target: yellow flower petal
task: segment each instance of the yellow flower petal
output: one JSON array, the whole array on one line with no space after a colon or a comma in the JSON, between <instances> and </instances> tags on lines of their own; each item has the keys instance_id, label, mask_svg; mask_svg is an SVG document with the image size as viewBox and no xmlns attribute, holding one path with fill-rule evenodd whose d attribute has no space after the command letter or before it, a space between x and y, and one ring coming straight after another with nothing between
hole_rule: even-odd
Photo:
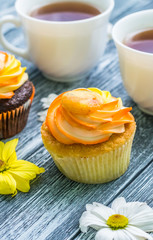
<instances>
[{"instance_id":1,"label":"yellow flower petal","mask_svg":"<svg viewBox=\"0 0 153 240\"><path fill-rule=\"evenodd\" d=\"M2 160L5 162L10 158L13 153L14 151L15 153L15 149L18 143L18 139L14 139L10 141L5 144L3 149L2 156Z\"/></svg>"},{"instance_id":2,"label":"yellow flower petal","mask_svg":"<svg viewBox=\"0 0 153 240\"><path fill-rule=\"evenodd\" d=\"M16 192L16 182L12 176L7 172L6 171L1 173L0 174L0 194L15 194Z\"/></svg>"},{"instance_id":3,"label":"yellow flower petal","mask_svg":"<svg viewBox=\"0 0 153 240\"><path fill-rule=\"evenodd\" d=\"M36 177L36 175L45 172L44 168L40 168L34 164L30 162L22 160L17 160L17 156L15 150L16 147L18 142L18 139L13 139L15 140L10 141L5 144L2 142L0 142L0 161L1 159L3 165L1 166L0 175L0 194L13 194L14 197L17 193L17 189L23 192L27 192L30 190L30 186L29 182Z\"/></svg>"},{"instance_id":4,"label":"yellow flower petal","mask_svg":"<svg viewBox=\"0 0 153 240\"><path fill-rule=\"evenodd\" d=\"M23 192L28 192L30 189L29 181L35 178L37 174L43 173L45 170L44 168L40 168L34 164L30 162L22 160L17 160L19 161L14 162L10 165L10 169L7 171L13 176L14 180L15 178L16 184L17 189Z\"/></svg>"},{"instance_id":5,"label":"yellow flower petal","mask_svg":"<svg viewBox=\"0 0 153 240\"><path fill-rule=\"evenodd\" d=\"M34 164L30 162L23 160L19 160L15 162L14 161L11 165L10 163L10 167L9 172L11 173L18 174L16 175L20 176L25 179L30 180L34 179L35 178L37 174L43 173L45 170L44 168L40 168Z\"/></svg>"},{"instance_id":6,"label":"yellow flower petal","mask_svg":"<svg viewBox=\"0 0 153 240\"><path fill-rule=\"evenodd\" d=\"M8 162L8 166L10 166L14 163L18 161L17 158L16 152L13 152L13 153L9 159Z\"/></svg>"},{"instance_id":7,"label":"yellow flower petal","mask_svg":"<svg viewBox=\"0 0 153 240\"><path fill-rule=\"evenodd\" d=\"M15 173L11 173L11 174L15 180L16 182L16 188L20 191L24 192L28 192L30 189L30 187L29 180L24 179L24 178L19 176L19 175Z\"/></svg>"},{"instance_id":8,"label":"yellow flower petal","mask_svg":"<svg viewBox=\"0 0 153 240\"><path fill-rule=\"evenodd\" d=\"M4 146L4 144L1 140L0 143L0 160L2 160L2 154Z\"/></svg>"}]
</instances>

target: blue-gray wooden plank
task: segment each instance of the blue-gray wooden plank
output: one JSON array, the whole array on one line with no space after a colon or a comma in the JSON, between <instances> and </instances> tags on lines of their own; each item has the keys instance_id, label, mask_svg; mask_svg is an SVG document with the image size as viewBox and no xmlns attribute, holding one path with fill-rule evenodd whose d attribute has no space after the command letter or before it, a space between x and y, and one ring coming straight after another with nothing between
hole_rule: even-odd
<instances>
[{"instance_id":1,"label":"blue-gray wooden plank","mask_svg":"<svg viewBox=\"0 0 153 240\"><path fill-rule=\"evenodd\" d=\"M36 94L30 114L29 120L25 129L17 136L20 140L17 150L18 157L34 162L46 168L46 172L33 181L30 192L26 194L20 193L13 199L9 196L0 196L0 239L5 240L28 239L26 240L44 239L59 240L74 239L80 236L78 228L78 220L85 208L87 202L99 201L108 204L119 195L125 196L130 201L136 200L145 201L153 207L153 195L151 186L153 182L152 176L153 142L153 118L142 113L128 96L123 87L119 71L119 67L117 53L113 41L108 42L104 57L88 78L81 81L69 84L55 83L45 79L32 63L20 58L22 64L26 65L30 78L34 83L36 87ZM49 155L43 146L40 134L40 128L41 124L37 122L37 112L41 110L40 98L46 96L51 92L61 93L63 91L79 87L88 87L94 86L111 91L114 96L121 96L125 105L133 106L133 113L137 122L137 131L133 147L131 163L127 172L119 179L110 183L99 185L86 185L73 182L64 177L56 168ZM141 1L133 0L126 1L116 0L116 6L111 18L111 22L114 23L120 18L132 12L153 7L153 2L150 0ZM24 38L20 30L13 29L9 24L3 29L7 37L13 44L20 46L24 46ZM0 14L4 15L12 12L14 15L14 0L11 1L1 0L1 5ZM81 238L86 240L86 237Z\"/></svg>"}]
</instances>

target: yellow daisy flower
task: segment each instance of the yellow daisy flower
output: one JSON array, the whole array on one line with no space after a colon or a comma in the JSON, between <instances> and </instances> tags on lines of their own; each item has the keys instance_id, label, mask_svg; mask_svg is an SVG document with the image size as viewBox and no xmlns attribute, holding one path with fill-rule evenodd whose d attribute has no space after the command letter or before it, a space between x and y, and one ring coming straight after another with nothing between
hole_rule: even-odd
<instances>
[{"instance_id":1,"label":"yellow daisy flower","mask_svg":"<svg viewBox=\"0 0 153 240\"><path fill-rule=\"evenodd\" d=\"M30 162L22 160L17 160L17 156L15 150L16 147L18 143L18 139L15 139L10 141L5 144L4 143L0 141L0 194L13 194L14 197L17 193L17 190L24 192L28 192L30 190L30 186L29 181L35 178L37 174L43 173L45 170L44 168L40 168L34 164Z\"/></svg>"}]
</instances>

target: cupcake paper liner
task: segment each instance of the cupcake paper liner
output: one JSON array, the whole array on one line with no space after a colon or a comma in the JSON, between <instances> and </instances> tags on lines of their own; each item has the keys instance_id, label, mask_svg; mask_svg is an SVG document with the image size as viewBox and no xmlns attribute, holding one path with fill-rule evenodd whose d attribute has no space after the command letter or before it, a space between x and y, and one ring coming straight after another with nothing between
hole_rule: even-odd
<instances>
[{"instance_id":1,"label":"cupcake paper liner","mask_svg":"<svg viewBox=\"0 0 153 240\"><path fill-rule=\"evenodd\" d=\"M134 134L131 137L125 144L118 148L113 150L106 153L101 153L96 156L92 157L67 157L62 158L58 157L53 153L51 154L55 163L60 171L67 177L74 181L91 184L102 183L106 182L111 181L119 177L123 174L124 174L128 167L129 166L131 150Z\"/></svg>"},{"instance_id":2,"label":"cupcake paper liner","mask_svg":"<svg viewBox=\"0 0 153 240\"><path fill-rule=\"evenodd\" d=\"M4 139L12 137L21 131L22 131L25 126L27 122L28 117L30 108L32 103L35 92L35 88L33 86L33 92L30 98L22 105L21 106L10 111L0 113L0 139Z\"/></svg>"},{"instance_id":3,"label":"cupcake paper liner","mask_svg":"<svg viewBox=\"0 0 153 240\"><path fill-rule=\"evenodd\" d=\"M21 131L25 126L27 121L28 116L31 105L31 103L30 98L26 103L19 107L13 110L6 112L0 114L0 139L4 139L9 138L15 135Z\"/></svg>"}]
</instances>

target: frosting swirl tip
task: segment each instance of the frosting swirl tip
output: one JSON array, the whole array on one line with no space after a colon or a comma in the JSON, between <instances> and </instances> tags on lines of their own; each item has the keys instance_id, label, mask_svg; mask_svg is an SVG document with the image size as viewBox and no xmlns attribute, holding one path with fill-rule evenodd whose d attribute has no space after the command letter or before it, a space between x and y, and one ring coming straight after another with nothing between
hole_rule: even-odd
<instances>
[{"instance_id":1,"label":"frosting swirl tip","mask_svg":"<svg viewBox=\"0 0 153 240\"><path fill-rule=\"evenodd\" d=\"M14 55L8 54L4 52L0 51L0 99L8 99L13 97L14 93L14 91L20 87L24 84L24 82L28 80L28 76L26 72L25 74L26 68L27 67L21 67L21 63L20 61L16 59Z\"/></svg>"},{"instance_id":2,"label":"frosting swirl tip","mask_svg":"<svg viewBox=\"0 0 153 240\"><path fill-rule=\"evenodd\" d=\"M54 137L60 142L66 144L80 143L85 144L95 144L103 142L108 140L112 134L122 133L126 130L124 124L129 123L134 121L134 118L130 112L132 108L123 106L121 98L116 98L111 96L110 92L106 91L102 91L96 88L90 88L86 89L77 89L63 93L56 98L51 105L48 111L46 121L48 127Z\"/></svg>"}]
</instances>

